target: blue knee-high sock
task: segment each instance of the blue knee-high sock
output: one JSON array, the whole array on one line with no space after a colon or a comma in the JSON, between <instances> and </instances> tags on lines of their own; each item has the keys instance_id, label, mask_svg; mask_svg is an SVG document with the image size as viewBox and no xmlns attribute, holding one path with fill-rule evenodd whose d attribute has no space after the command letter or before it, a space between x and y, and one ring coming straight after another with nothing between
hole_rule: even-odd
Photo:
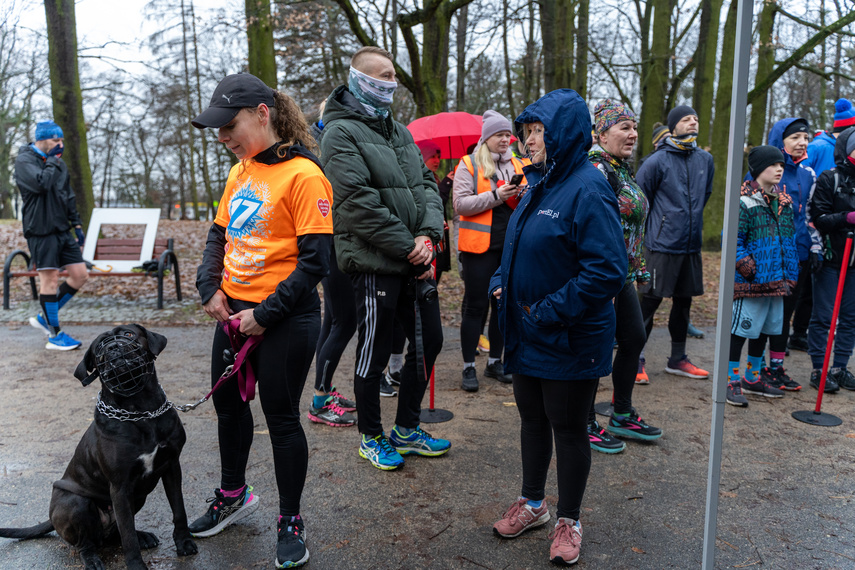
<instances>
[{"instance_id":1,"label":"blue knee-high sock","mask_svg":"<svg viewBox=\"0 0 855 570\"><path fill-rule=\"evenodd\" d=\"M46 322L51 332L51 336L55 336L60 330L59 320L58 317L59 305L57 295L44 295L40 294L39 299Z\"/></svg>"},{"instance_id":2,"label":"blue knee-high sock","mask_svg":"<svg viewBox=\"0 0 855 570\"><path fill-rule=\"evenodd\" d=\"M71 287L67 282L63 282L58 288L57 296L58 302L58 309L60 309L79 291Z\"/></svg>"},{"instance_id":3,"label":"blue knee-high sock","mask_svg":"<svg viewBox=\"0 0 855 570\"><path fill-rule=\"evenodd\" d=\"M729 372L728 374L730 383L738 382L741 380L740 371L740 361L729 361L728 368Z\"/></svg>"},{"instance_id":4,"label":"blue knee-high sock","mask_svg":"<svg viewBox=\"0 0 855 570\"><path fill-rule=\"evenodd\" d=\"M748 365L746 371L746 379L751 382L757 381L762 367L764 358L763 355L755 356L748 355L747 360Z\"/></svg>"}]
</instances>

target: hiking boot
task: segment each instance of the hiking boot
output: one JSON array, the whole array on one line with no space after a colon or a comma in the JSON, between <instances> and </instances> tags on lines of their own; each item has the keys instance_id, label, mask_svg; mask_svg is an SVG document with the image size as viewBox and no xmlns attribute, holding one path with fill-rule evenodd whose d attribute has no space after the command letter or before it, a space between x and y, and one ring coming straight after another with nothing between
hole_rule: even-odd
<instances>
[{"instance_id":1,"label":"hiking boot","mask_svg":"<svg viewBox=\"0 0 855 570\"><path fill-rule=\"evenodd\" d=\"M612 414L606 429L614 435L647 441L651 441L657 439L662 436L662 429L651 426L641 419L633 407L628 417L624 417Z\"/></svg>"},{"instance_id":2,"label":"hiking boot","mask_svg":"<svg viewBox=\"0 0 855 570\"><path fill-rule=\"evenodd\" d=\"M741 382L737 381L738 382L729 382L727 386L726 399L726 403L739 407L748 407L748 402L742 392Z\"/></svg>"},{"instance_id":3,"label":"hiking boot","mask_svg":"<svg viewBox=\"0 0 855 570\"><path fill-rule=\"evenodd\" d=\"M827 376L824 388L824 393L828 394L837 392L839 390L839 386L833 378L831 372ZM820 369L813 369L810 378L810 385L814 388L818 390L820 385L822 372Z\"/></svg>"},{"instance_id":4,"label":"hiking boot","mask_svg":"<svg viewBox=\"0 0 855 570\"><path fill-rule=\"evenodd\" d=\"M346 398L339 392L337 390L335 386L332 386L329 395L332 397L336 404L346 412L352 412L356 411L357 407L355 402Z\"/></svg>"},{"instance_id":5,"label":"hiking boot","mask_svg":"<svg viewBox=\"0 0 855 570\"><path fill-rule=\"evenodd\" d=\"M468 366L463 369L462 376L461 388L468 392L476 392L479 388L479 384L476 371L474 366Z\"/></svg>"},{"instance_id":6,"label":"hiking boot","mask_svg":"<svg viewBox=\"0 0 855 570\"><path fill-rule=\"evenodd\" d=\"M46 349L50 350L67 351L73 350L79 348L82 343L61 331L54 336L49 338L46 344Z\"/></svg>"},{"instance_id":7,"label":"hiking boot","mask_svg":"<svg viewBox=\"0 0 855 570\"><path fill-rule=\"evenodd\" d=\"M837 369L834 369L829 373L834 375L834 379L839 387L848 390L855 390L855 376L846 368L841 368Z\"/></svg>"},{"instance_id":8,"label":"hiking boot","mask_svg":"<svg viewBox=\"0 0 855 570\"><path fill-rule=\"evenodd\" d=\"M534 508L529 505L526 499L521 497L511 505L511 507L504 513L503 518L493 525L493 532L498 536L506 538L513 538L528 530L539 527L543 525L551 519L545 499L539 508Z\"/></svg>"},{"instance_id":9,"label":"hiking boot","mask_svg":"<svg viewBox=\"0 0 855 570\"><path fill-rule=\"evenodd\" d=\"M799 391L803 387L799 383L795 381L787 374L782 366L773 368L769 367L764 367L761 371L761 376L772 386L781 390L788 391Z\"/></svg>"},{"instance_id":10,"label":"hiking boot","mask_svg":"<svg viewBox=\"0 0 855 570\"><path fill-rule=\"evenodd\" d=\"M397 396L397 391L393 388L392 384L388 380L385 374L380 380L380 397L393 397Z\"/></svg>"},{"instance_id":11,"label":"hiking boot","mask_svg":"<svg viewBox=\"0 0 855 570\"><path fill-rule=\"evenodd\" d=\"M705 333L701 330L697 328L691 323L689 323L687 331L687 336L698 339L703 339Z\"/></svg>"},{"instance_id":12,"label":"hiking boot","mask_svg":"<svg viewBox=\"0 0 855 570\"><path fill-rule=\"evenodd\" d=\"M310 406L307 416L310 420L316 423L322 423L334 427L348 427L356 424L356 419L353 415L346 411L331 397L324 406L319 409L312 406Z\"/></svg>"},{"instance_id":13,"label":"hiking boot","mask_svg":"<svg viewBox=\"0 0 855 570\"><path fill-rule=\"evenodd\" d=\"M29 318L29 324L33 327L42 332L49 337L52 333L49 326L44 318L40 312L34 317Z\"/></svg>"},{"instance_id":14,"label":"hiking boot","mask_svg":"<svg viewBox=\"0 0 855 570\"><path fill-rule=\"evenodd\" d=\"M637 375L635 381L636 384L640 384L645 385L650 383L648 375L646 372L645 367L646 362L644 358L639 359Z\"/></svg>"},{"instance_id":15,"label":"hiking boot","mask_svg":"<svg viewBox=\"0 0 855 570\"><path fill-rule=\"evenodd\" d=\"M796 350L804 352L807 352L808 348L807 335L805 334L797 334L793 333L789 338L787 345L788 348L792 350Z\"/></svg>"},{"instance_id":16,"label":"hiking boot","mask_svg":"<svg viewBox=\"0 0 855 570\"><path fill-rule=\"evenodd\" d=\"M593 450L603 453L612 454L620 453L626 448L626 444L622 441L614 437L599 425L598 421L594 420L593 422L589 422L587 428L590 445Z\"/></svg>"},{"instance_id":17,"label":"hiking boot","mask_svg":"<svg viewBox=\"0 0 855 570\"><path fill-rule=\"evenodd\" d=\"M490 343L487 337L484 334L480 335L477 347L477 352L483 353L485 354L489 353L490 347Z\"/></svg>"},{"instance_id":18,"label":"hiking boot","mask_svg":"<svg viewBox=\"0 0 855 570\"><path fill-rule=\"evenodd\" d=\"M395 386L399 386L401 382L401 371L399 370L394 372L390 372L388 367L385 372L385 377L388 384Z\"/></svg>"},{"instance_id":19,"label":"hiking boot","mask_svg":"<svg viewBox=\"0 0 855 570\"><path fill-rule=\"evenodd\" d=\"M553 563L567 565L571 565L577 562L580 556L582 536L582 530L580 522L564 517L558 519L554 529L549 536L552 541L550 548L550 559Z\"/></svg>"},{"instance_id":20,"label":"hiking boot","mask_svg":"<svg viewBox=\"0 0 855 570\"><path fill-rule=\"evenodd\" d=\"M744 394L750 394L763 396L769 398L781 398L783 395L783 391L768 384L758 375L756 380L752 382L743 377L741 380L741 387Z\"/></svg>"},{"instance_id":21,"label":"hiking boot","mask_svg":"<svg viewBox=\"0 0 855 570\"><path fill-rule=\"evenodd\" d=\"M680 359L674 359L669 357L665 371L666 372L675 375L697 379L704 379L709 377L709 372L698 367L691 363L686 354Z\"/></svg>"},{"instance_id":22,"label":"hiking boot","mask_svg":"<svg viewBox=\"0 0 855 570\"><path fill-rule=\"evenodd\" d=\"M291 517L279 516L277 528L277 547L275 564L277 568L291 568L301 566L309 560L309 553L305 544L305 525L301 515Z\"/></svg>"},{"instance_id":23,"label":"hiking boot","mask_svg":"<svg viewBox=\"0 0 855 570\"><path fill-rule=\"evenodd\" d=\"M433 457L445 454L450 449L451 445L450 441L444 439L434 438L420 427L415 428L413 432L406 436L402 435L396 425L391 432L389 440L391 444L396 450L401 455L417 454L422 456Z\"/></svg>"},{"instance_id":24,"label":"hiking boot","mask_svg":"<svg viewBox=\"0 0 855 570\"><path fill-rule=\"evenodd\" d=\"M510 374L506 374L501 360L498 360L492 364L488 364L485 369L484 375L488 377L493 378L502 383L506 383L507 384L512 383L512 378Z\"/></svg>"},{"instance_id":25,"label":"hiking boot","mask_svg":"<svg viewBox=\"0 0 855 570\"><path fill-rule=\"evenodd\" d=\"M259 498L252 492L254 488L246 484L240 496L231 498L225 497L220 489L214 489L215 496L206 500L210 505L205 514L198 518L189 525L189 530L192 536L196 538L210 537L219 533L227 526L251 514L258 506Z\"/></svg>"},{"instance_id":26,"label":"hiking boot","mask_svg":"<svg viewBox=\"0 0 855 570\"><path fill-rule=\"evenodd\" d=\"M361 443L359 449L359 455L381 470L392 470L404 465L404 460L398 452L389 442L384 433L371 437L364 434L361 437Z\"/></svg>"}]
</instances>

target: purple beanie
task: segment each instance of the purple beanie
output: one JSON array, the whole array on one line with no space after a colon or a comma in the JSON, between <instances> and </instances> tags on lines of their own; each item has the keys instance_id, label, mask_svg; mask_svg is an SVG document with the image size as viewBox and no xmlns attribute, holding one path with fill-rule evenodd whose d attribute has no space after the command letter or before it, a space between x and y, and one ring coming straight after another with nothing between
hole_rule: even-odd
<instances>
[{"instance_id":1,"label":"purple beanie","mask_svg":"<svg viewBox=\"0 0 855 570\"><path fill-rule=\"evenodd\" d=\"M497 112L492 110L488 110L483 115L483 120L481 137L480 141L484 142L492 136L500 132L507 132L512 133L513 131L511 123L508 119Z\"/></svg>"}]
</instances>

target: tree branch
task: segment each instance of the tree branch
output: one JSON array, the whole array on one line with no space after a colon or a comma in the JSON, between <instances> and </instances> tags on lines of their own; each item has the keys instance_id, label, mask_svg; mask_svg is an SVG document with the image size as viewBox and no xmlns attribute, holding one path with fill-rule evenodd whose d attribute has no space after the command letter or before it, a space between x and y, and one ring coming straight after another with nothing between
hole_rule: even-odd
<instances>
[{"instance_id":1,"label":"tree branch","mask_svg":"<svg viewBox=\"0 0 855 570\"><path fill-rule=\"evenodd\" d=\"M807 21L779 7L777 10L779 13L803 26L816 30L821 30L822 28L820 25ZM841 29L838 33L845 36L855 37L855 34Z\"/></svg>"},{"instance_id":2,"label":"tree branch","mask_svg":"<svg viewBox=\"0 0 855 570\"><path fill-rule=\"evenodd\" d=\"M824 72L819 68L808 64L796 63L794 67L817 75L827 80L829 80L836 76L846 79L850 81L855 81L855 76L851 76L841 72L837 71Z\"/></svg>"},{"instance_id":3,"label":"tree branch","mask_svg":"<svg viewBox=\"0 0 855 570\"><path fill-rule=\"evenodd\" d=\"M698 47L683 69L677 73L673 80L667 97L666 109L673 109L677 93L682 84L695 67L698 56Z\"/></svg>"},{"instance_id":4,"label":"tree branch","mask_svg":"<svg viewBox=\"0 0 855 570\"><path fill-rule=\"evenodd\" d=\"M626 94L621 87L618 79L611 69L611 64L607 65L605 64L600 56L593 48L589 46L589 51L594 57L597 62L607 73L615 87L617 89L622 101L628 104L631 100Z\"/></svg>"}]
</instances>

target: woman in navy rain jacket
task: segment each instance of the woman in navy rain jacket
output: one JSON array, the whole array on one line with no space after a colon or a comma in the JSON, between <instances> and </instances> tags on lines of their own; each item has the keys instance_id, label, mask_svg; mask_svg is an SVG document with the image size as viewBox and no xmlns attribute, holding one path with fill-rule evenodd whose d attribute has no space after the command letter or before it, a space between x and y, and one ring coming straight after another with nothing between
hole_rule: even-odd
<instances>
[{"instance_id":1,"label":"woman in navy rain jacket","mask_svg":"<svg viewBox=\"0 0 855 570\"><path fill-rule=\"evenodd\" d=\"M587 412L599 377L610 375L615 316L612 300L626 281L627 257L615 194L603 175L586 159L591 144L590 117L585 101L574 91L563 89L551 92L527 108L515 121L518 132L525 126L525 137L533 164L524 169L529 186L508 224L501 265L491 280L490 292L499 298L499 320L505 339L505 371L512 373L515 398L520 415L523 480L521 496L494 526L494 533L509 538L547 522L551 518L543 497L554 435L558 469L558 523L553 532L549 558L556 562L571 563L578 559L581 541L580 509L592 458L587 433Z\"/></svg>"}]
</instances>

